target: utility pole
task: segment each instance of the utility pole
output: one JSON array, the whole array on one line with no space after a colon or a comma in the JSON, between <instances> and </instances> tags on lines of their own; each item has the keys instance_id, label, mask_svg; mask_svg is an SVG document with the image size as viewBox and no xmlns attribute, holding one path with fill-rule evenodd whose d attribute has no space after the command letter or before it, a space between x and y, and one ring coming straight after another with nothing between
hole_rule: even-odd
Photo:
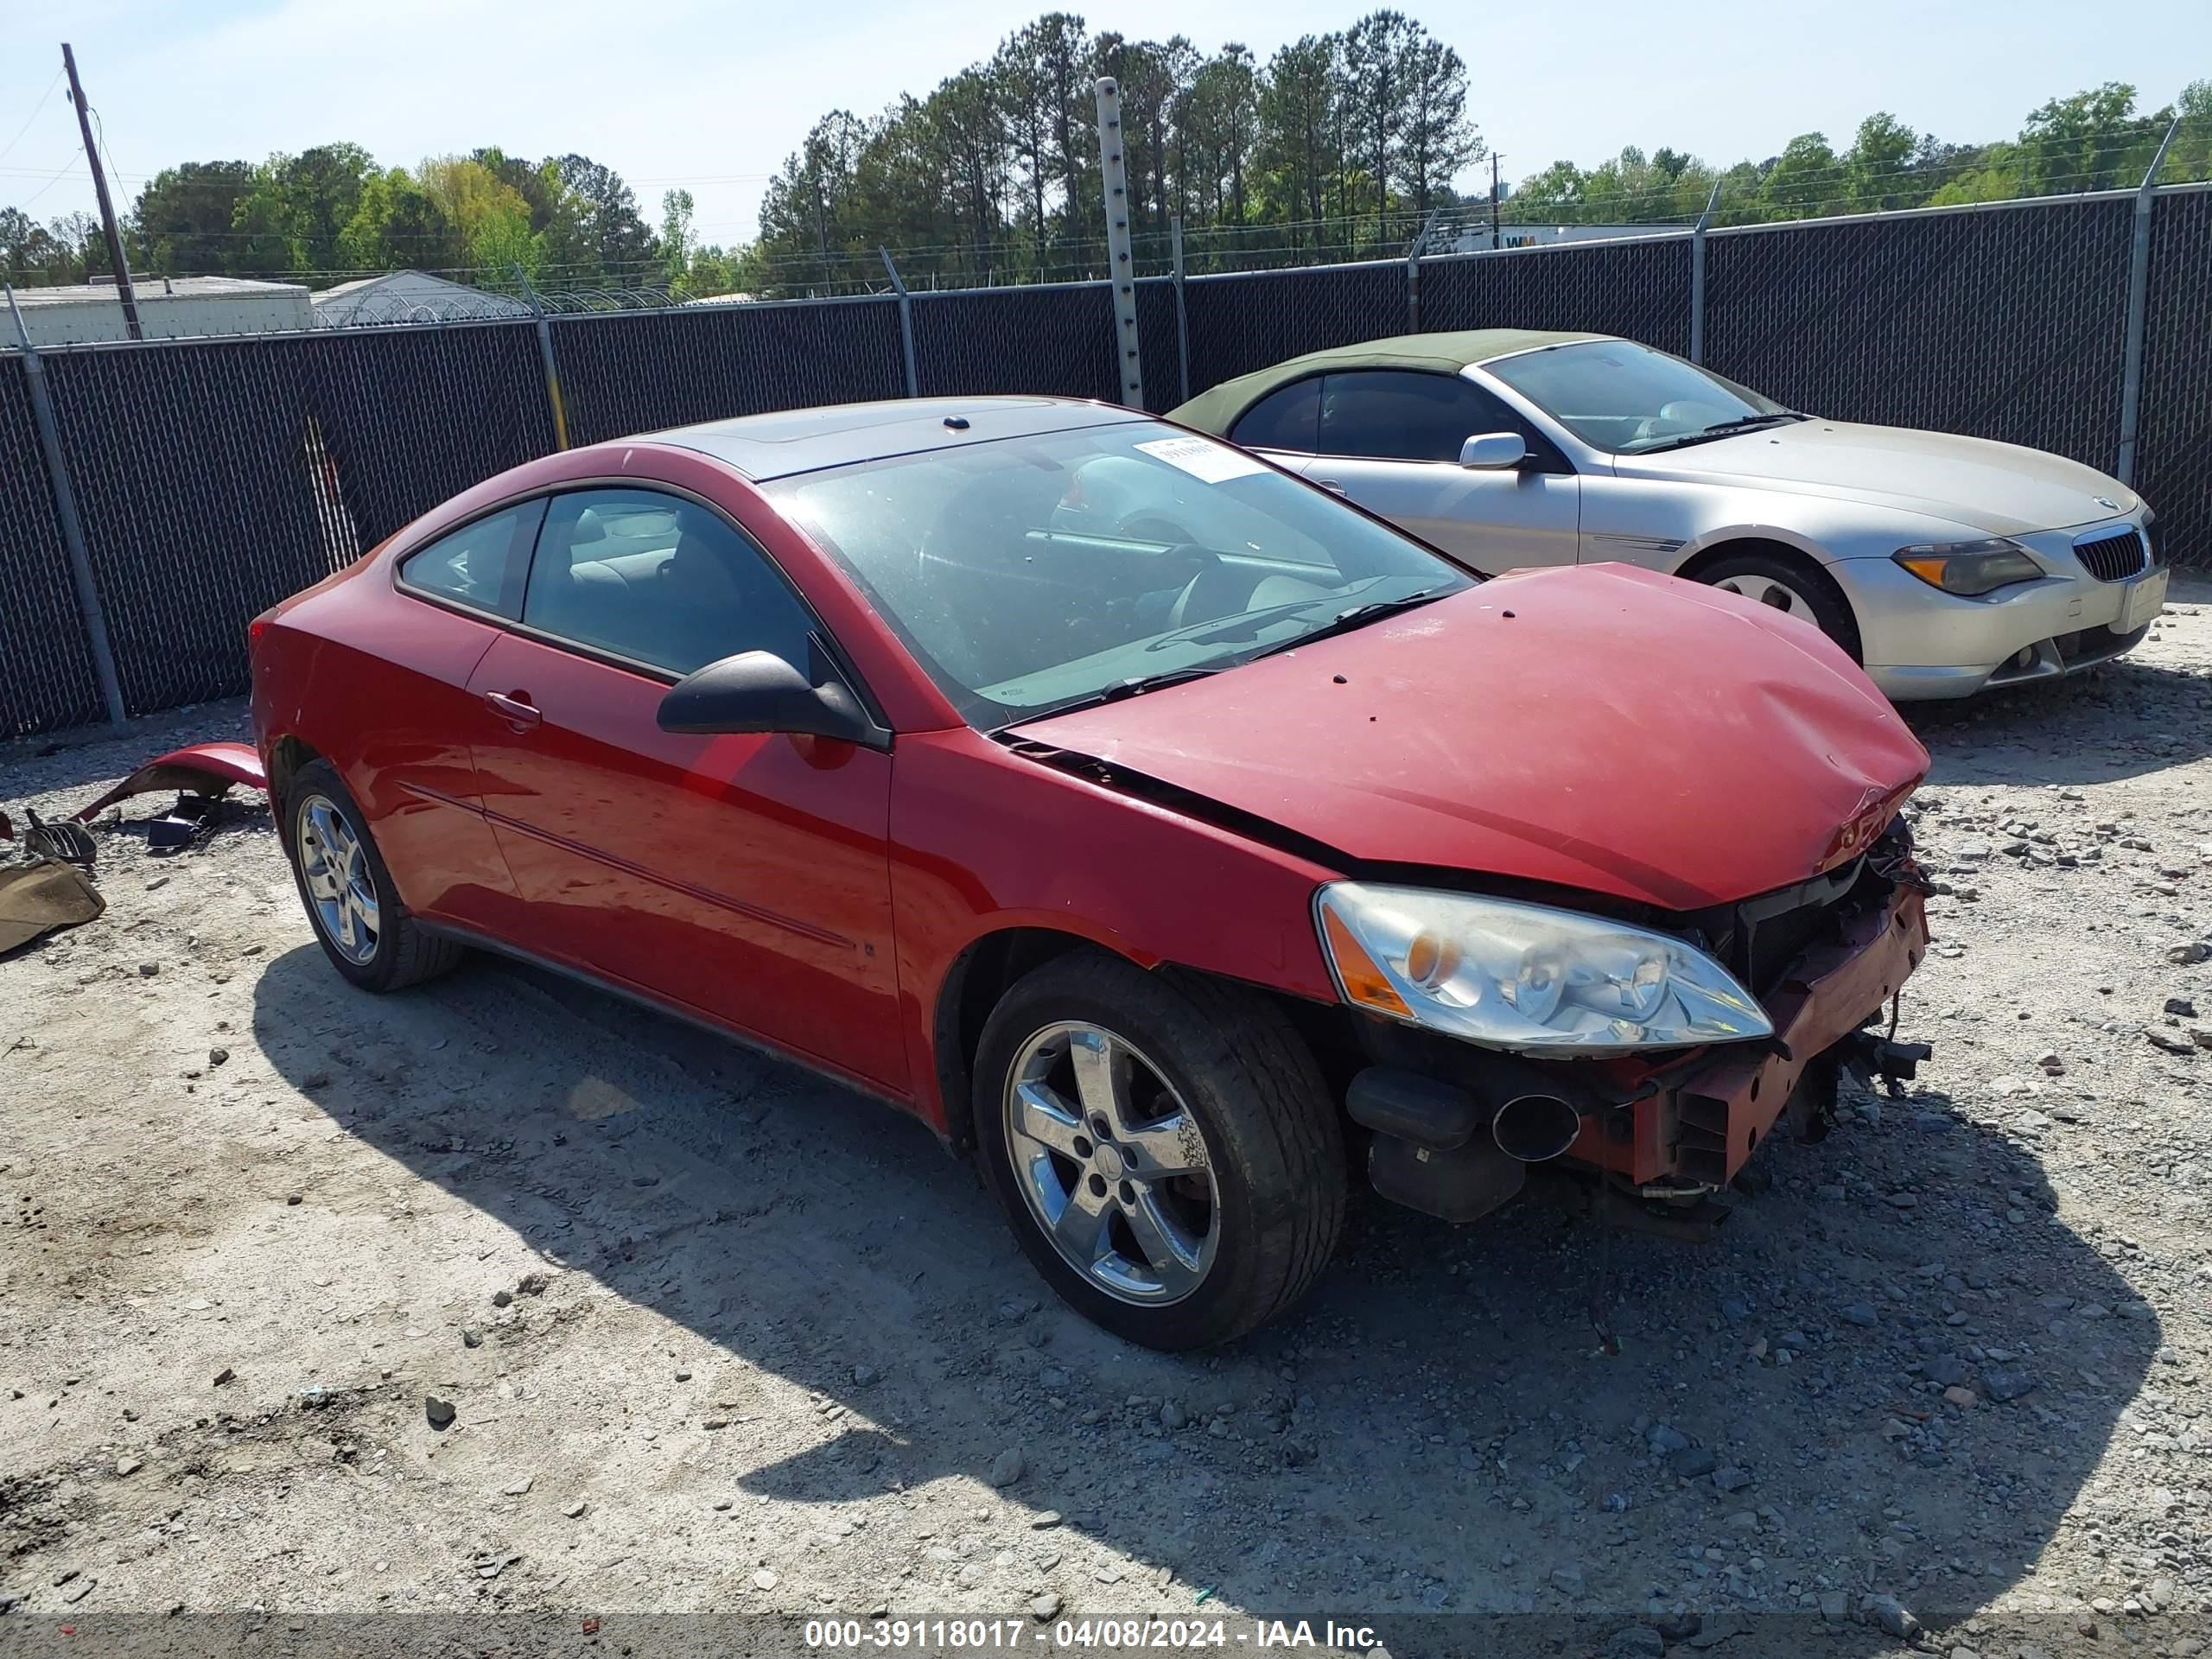
<instances>
[{"instance_id":1,"label":"utility pole","mask_svg":"<svg viewBox=\"0 0 2212 1659\"><path fill-rule=\"evenodd\" d=\"M1500 203L1502 199L1499 175L1499 155L1493 150L1491 156L1492 180L1491 200L1493 240L1493 251L1502 245Z\"/></svg>"},{"instance_id":2,"label":"utility pole","mask_svg":"<svg viewBox=\"0 0 2212 1659\"><path fill-rule=\"evenodd\" d=\"M135 295L99 153L71 45L64 41L62 50L73 101L76 109L86 155L90 168L102 218L107 247L129 336L135 340L143 338Z\"/></svg>"}]
</instances>

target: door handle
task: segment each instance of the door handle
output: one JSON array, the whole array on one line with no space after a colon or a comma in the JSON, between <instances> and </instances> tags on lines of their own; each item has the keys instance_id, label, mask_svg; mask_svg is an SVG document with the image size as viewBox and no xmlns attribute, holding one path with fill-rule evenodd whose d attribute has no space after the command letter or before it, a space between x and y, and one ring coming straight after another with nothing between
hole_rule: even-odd
<instances>
[{"instance_id":1,"label":"door handle","mask_svg":"<svg viewBox=\"0 0 2212 1659\"><path fill-rule=\"evenodd\" d=\"M485 693L484 701L492 709L504 718L518 732L526 731L541 724L543 713L529 701L529 694L524 690L505 695L495 691Z\"/></svg>"},{"instance_id":2,"label":"door handle","mask_svg":"<svg viewBox=\"0 0 2212 1659\"><path fill-rule=\"evenodd\" d=\"M1341 481L1324 479L1314 480L1321 488L1340 495L1348 495L1348 490Z\"/></svg>"}]
</instances>

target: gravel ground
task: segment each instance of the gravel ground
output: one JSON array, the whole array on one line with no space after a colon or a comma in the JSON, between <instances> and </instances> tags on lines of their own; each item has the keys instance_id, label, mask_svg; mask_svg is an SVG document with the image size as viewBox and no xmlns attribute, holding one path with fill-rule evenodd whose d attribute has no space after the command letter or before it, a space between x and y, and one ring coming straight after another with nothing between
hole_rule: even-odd
<instances>
[{"instance_id":1,"label":"gravel ground","mask_svg":"<svg viewBox=\"0 0 2212 1659\"><path fill-rule=\"evenodd\" d=\"M1938 944L1907 999L1901 1033L1937 1045L1907 1098L1855 1095L1825 1142L1771 1144L1716 1243L1698 1247L1605 1231L1532 1204L1461 1230L1371 1205L1301 1314L1224 1354L1171 1359L1120 1346L1061 1308L1017 1254L979 1181L918 1125L809 1076L548 976L488 961L397 999L350 991L313 945L264 810L243 805L199 849L156 857L140 827L161 798L128 803L99 829L106 916L0 965L0 1648L122 1630L289 1636L345 1630L351 1651L489 1649L496 1614L543 1651L674 1645L688 1616L1013 1617L1035 1638L1059 1618L1138 1613L1224 1619L1231 1647L1258 1617L1367 1625L1396 1652L1776 1653L2196 1653L2212 1630L2212 588L2196 583L2134 659L2083 680L1913 715L1936 760L1919 807ZM235 702L149 720L121 741L0 747L0 802L57 813L175 740L245 734ZM791 1624L753 1626L760 1650L804 1647Z\"/></svg>"}]
</instances>

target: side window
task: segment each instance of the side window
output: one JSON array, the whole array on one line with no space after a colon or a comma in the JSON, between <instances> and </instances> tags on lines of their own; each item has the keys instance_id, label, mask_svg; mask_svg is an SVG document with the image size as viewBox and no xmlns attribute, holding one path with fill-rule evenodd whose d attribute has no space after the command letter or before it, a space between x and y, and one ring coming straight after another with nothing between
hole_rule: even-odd
<instances>
[{"instance_id":1,"label":"side window","mask_svg":"<svg viewBox=\"0 0 2212 1659\"><path fill-rule=\"evenodd\" d=\"M400 567L401 581L417 590L512 620L518 613L530 537L543 510L543 503L534 501L476 520L408 556Z\"/></svg>"},{"instance_id":2,"label":"side window","mask_svg":"<svg viewBox=\"0 0 2212 1659\"><path fill-rule=\"evenodd\" d=\"M1526 426L1497 397L1461 377L1439 372L1363 370L1326 376L1319 410L1319 452L1328 454L1409 461L1457 461L1466 437L1481 433L1514 430L1528 435Z\"/></svg>"},{"instance_id":3,"label":"side window","mask_svg":"<svg viewBox=\"0 0 2212 1659\"><path fill-rule=\"evenodd\" d=\"M1317 452L1322 380L1318 375L1275 390L1250 408L1235 424L1229 435L1232 442L1248 448L1262 448L1308 454Z\"/></svg>"},{"instance_id":4,"label":"side window","mask_svg":"<svg viewBox=\"0 0 2212 1659\"><path fill-rule=\"evenodd\" d=\"M753 650L770 650L808 672L813 620L763 553L721 515L682 498L642 490L594 490L559 496L552 501L531 566L521 618L524 625L562 639L683 676L725 656Z\"/></svg>"}]
</instances>

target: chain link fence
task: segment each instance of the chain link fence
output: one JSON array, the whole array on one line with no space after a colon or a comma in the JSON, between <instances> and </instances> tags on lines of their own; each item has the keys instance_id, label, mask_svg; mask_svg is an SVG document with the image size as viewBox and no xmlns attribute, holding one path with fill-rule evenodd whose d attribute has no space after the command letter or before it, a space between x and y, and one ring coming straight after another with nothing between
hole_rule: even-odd
<instances>
[{"instance_id":1,"label":"chain link fence","mask_svg":"<svg viewBox=\"0 0 2212 1659\"><path fill-rule=\"evenodd\" d=\"M19 355L0 355L0 737L92 721L102 715L102 700L72 588L66 554L32 415L25 364Z\"/></svg>"},{"instance_id":2,"label":"chain link fence","mask_svg":"<svg viewBox=\"0 0 2212 1659\"><path fill-rule=\"evenodd\" d=\"M1109 287L1087 283L860 296L52 349L39 354L127 715L143 714L244 689L245 621L274 601L330 573L460 489L558 446L551 379L575 444L779 408L885 397L1018 391L1112 399L1121 385ZM1146 405L1162 411L1223 380L1317 348L1419 329L1529 326L1618 334L1686 354L1700 341L1712 366L1795 405L1834 417L1969 433L2057 451L2107 472L2118 465L2135 196L2113 194L1292 270L1141 278L1136 293ZM105 705L21 353L0 353L0 736L98 720ZM2159 192L2151 221L2137 474L2177 560L2203 561L2212 547L2212 190L2180 186Z\"/></svg>"},{"instance_id":3,"label":"chain link fence","mask_svg":"<svg viewBox=\"0 0 2212 1659\"><path fill-rule=\"evenodd\" d=\"M897 299L887 296L774 304L681 308L664 313L627 313L555 318L547 326L574 443L589 443L714 419L812 404L905 396ZM530 343L531 383L541 407L545 404L542 365Z\"/></svg>"},{"instance_id":4,"label":"chain link fence","mask_svg":"<svg viewBox=\"0 0 2212 1659\"><path fill-rule=\"evenodd\" d=\"M2152 219L2139 432L2135 483L2157 512L2169 556L2194 563L2212 561L2212 192L2193 192L2161 200Z\"/></svg>"},{"instance_id":5,"label":"chain link fence","mask_svg":"<svg viewBox=\"0 0 2212 1659\"><path fill-rule=\"evenodd\" d=\"M2118 447L2133 200L2104 198L1774 229L1713 231L1707 240L1706 361L1718 371L1792 405L1834 418L1961 432L2050 449L2110 471Z\"/></svg>"}]
</instances>

